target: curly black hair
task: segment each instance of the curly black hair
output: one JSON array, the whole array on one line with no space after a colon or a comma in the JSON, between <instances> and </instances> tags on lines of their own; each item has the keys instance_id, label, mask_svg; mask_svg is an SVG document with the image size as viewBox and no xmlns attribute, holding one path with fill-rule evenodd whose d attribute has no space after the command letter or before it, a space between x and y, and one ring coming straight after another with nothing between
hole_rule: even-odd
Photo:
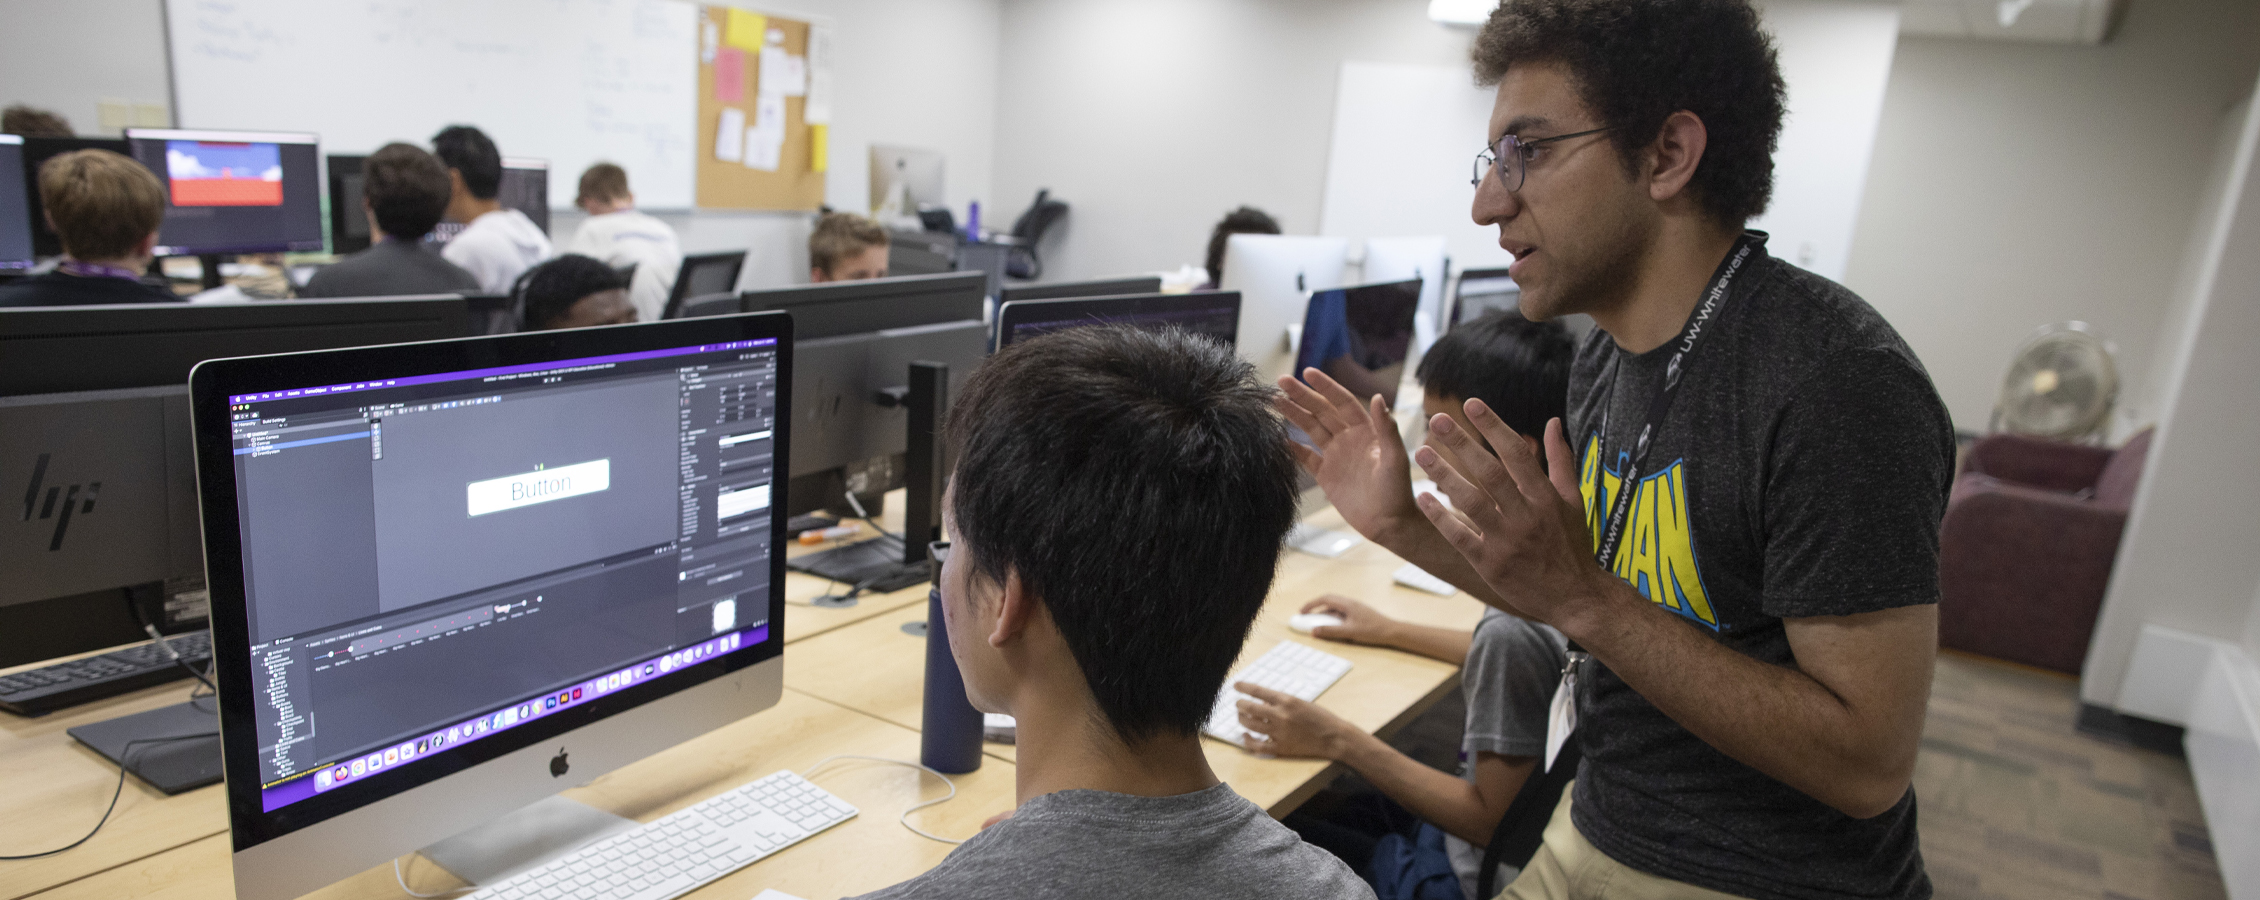
<instances>
[{"instance_id":1,"label":"curly black hair","mask_svg":"<svg viewBox=\"0 0 2260 900\"><path fill-rule=\"evenodd\" d=\"M1260 209L1244 205L1227 213L1214 227L1207 249L1205 260L1211 281L1221 286L1224 258L1229 238L1234 234L1281 234L1281 229L1274 218Z\"/></svg>"},{"instance_id":2,"label":"curly black hair","mask_svg":"<svg viewBox=\"0 0 2260 900\"><path fill-rule=\"evenodd\" d=\"M579 300L602 291L626 288L628 282L615 270L592 257L568 253L528 269L515 283L515 291L523 312L526 330L544 330L565 317Z\"/></svg>"},{"instance_id":3,"label":"curly black hair","mask_svg":"<svg viewBox=\"0 0 2260 900\"><path fill-rule=\"evenodd\" d=\"M1629 170L1636 170L1641 155L1673 112L1686 109L1702 120L1708 140L1689 187L1698 203L1719 223L1737 226L1766 210L1772 189L1773 160L1786 106L1786 87L1771 38L1761 28L1758 13L1747 0L1506 0L1494 11L1476 39L1471 52L1479 84L1495 85L1514 64L1537 61L1556 62L1566 66L1583 99L1597 114Z\"/></svg>"}]
</instances>

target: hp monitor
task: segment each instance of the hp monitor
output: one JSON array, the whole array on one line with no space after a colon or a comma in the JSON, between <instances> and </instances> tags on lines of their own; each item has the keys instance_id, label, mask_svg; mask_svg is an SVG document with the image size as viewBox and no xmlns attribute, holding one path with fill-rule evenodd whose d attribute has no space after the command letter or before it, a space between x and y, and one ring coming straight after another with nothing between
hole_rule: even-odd
<instances>
[{"instance_id":1,"label":"hp monitor","mask_svg":"<svg viewBox=\"0 0 2260 900\"><path fill-rule=\"evenodd\" d=\"M1176 328L1205 336L1228 346L1235 345L1241 306L1240 294L1229 291L1182 294L1152 293L1124 296L1044 300L1010 300L998 309L995 345L997 349L1045 333L1094 324L1126 324L1149 329Z\"/></svg>"},{"instance_id":2,"label":"hp monitor","mask_svg":"<svg viewBox=\"0 0 2260 900\"><path fill-rule=\"evenodd\" d=\"M796 332L802 340L983 318L986 277L977 271L818 284L741 294L741 311L782 310L794 314Z\"/></svg>"},{"instance_id":3,"label":"hp monitor","mask_svg":"<svg viewBox=\"0 0 2260 900\"><path fill-rule=\"evenodd\" d=\"M1318 368L1361 398L1380 394L1392 408L1411 353L1423 282L1418 279L1313 292L1309 300L1294 371L1299 379L1308 368Z\"/></svg>"},{"instance_id":4,"label":"hp monitor","mask_svg":"<svg viewBox=\"0 0 2260 900\"><path fill-rule=\"evenodd\" d=\"M1094 297L1106 297L1157 293L1161 291L1161 279L1157 275L1122 278L1041 284L1002 288L999 303L1040 300Z\"/></svg>"},{"instance_id":5,"label":"hp monitor","mask_svg":"<svg viewBox=\"0 0 2260 900\"><path fill-rule=\"evenodd\" d=\"M22 178L27 207L27 214L32 230L34 256L42 258L58 256L64 252L59 237L47 224L37 185L38 170L47 160L64 153L87 149L100 149L130 156L130 146L124 139L23 137L24 156ZM0 178L8 177L5 170L0 170Z\"/></svg>"},{"instance_id":6,"label":"hp monitor","mask_svg":"<svg viewBox=\"0 0 2260 900\"><path fill-rule=\"evenodd\" d=\"M15 135L0 134L0 272L28 270L34 262L33 233L26 180L15 175L24 168L23 138Z\"/></svg>"},{"instance_id":7,"label":"hp monitor","mask_svg":"<svg viewBox=\"0 0 2260 900\"><path fill-rule=\"evenodd\" d=\"M1288 341L1289 328L1301 322L1310 292L1340 287L1347 254L1347 239L1327 237L1235 234L1228 239L1222 289L1240 292L1243 298L1238 347L1240 356L1255 366L1259 376L1269 379L1287 373L1293 361Z\"/></svg>"},{"instance_id":8,"label":"hp monitor","mask_svg":"<svg viewBox=\"0 0 2260 900\"><path fill-rule=\"evenodd\" d=\"M748 315L205 362L189 382L213 605L214 647L237 897L291 898L467 829L774 704L782 691L783 517L774 514L777 474L788 465L793 346L789 316Z\"/></svg>"},{"instance_id":9,"label":"hp monitor","mask_svg":"<svg viewBox=\"0 0 2260 900\"><path fill-rule=\"evenodd\" d=\"M155 253L160 256L214 255L267 252L319 251L323 249L322 192L317 138L313 134L128 128L126 135L133 156L157 173L165 186L167 203Z\"/></svg>"}]
</instances>

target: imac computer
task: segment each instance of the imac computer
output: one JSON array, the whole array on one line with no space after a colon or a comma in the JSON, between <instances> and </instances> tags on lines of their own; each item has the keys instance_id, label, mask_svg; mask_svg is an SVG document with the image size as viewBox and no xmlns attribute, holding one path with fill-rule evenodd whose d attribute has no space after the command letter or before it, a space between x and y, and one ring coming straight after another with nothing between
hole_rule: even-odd
<instances>
[{"instance_id":1,"label":"imac computer","mask_svg":"<svg viewBox=\"0 0 2260 900\"><path fill-rule=\"evenodd\" d=\"M903 146L874 144L869 147L869 198L874 211L882 215L915 216L922 207L945 205L944 186L945 156L937 150Z\"/></svg>"},{"instance_id":2,"label":"imac computer","mask_svg":"<svg viewBox=\"0 0 2260 900\"><path fill-rule=\"evenodd\" d=\"M0 476L25 491L0 542L0 666L12 666L146 639L141 620L169 633L202 627L204 581L185 388L190 370L204 359L371 344L461 337L471 333L460 298L437 296L276 303L166 304L0 309Z\"/></svg>"},{"instance_id":3,"label":"imac computer","mask_svg":"<svg viewBox=\"0 0 2260 900\"><path fill-rule=\"evenodd\" d=\"M1094 280L1079 282L1061 282L1002 288L998 300L999 304L1011 302L1093 297L1108 297L1160 293L1162 281L1158 275Z\"/></svg>"},{"instance_id":4,"label":"imac computer","mask_svg":"<svg viewBox=\"0 0 2260 900\"><path fill-rule=\"evenodd\" d=\"M31 218L28 193L36 193L36 189L14 174L24 170L24 153L23 138L15 135L0 134L0 272L18 272L30 269L34 262L33 235L35 230Z\"/></svg>"},{"instance_id":5,"label":"imac computer","mask_svg":"<svg viewBox=\"0 0 2260 900\"><path fill-rule=\"evenodd\" d=\"M774 514L778 474L788 463L793 344L787 315L745 315L205 362L189 378L211 604L236 897L252 900L293 898L416 849L469 882L488 884L607 831L607 826L515 852L475 849L556 815L633 825L552 794L774 705L783 687L783 517Z\"/></svg>"},{"instance_id":6,"label":"imac computer","mask_svg":"<svg viewBox=\"0 0 2260 900\"><path fill-rule=\"evenodd\" d=\"M787 514L798 515L826 509L844 515L878 515L885 492L905 487L904 540L889 535L792 559L791 567L840 582L842 603L866 591L888 591L925 581L926 548L938 529L941 473L935 431L957 387L986 354L990 334L982 317L985 279L979 272L823 284L742 294L739 305L744 311L779 310L793 314L798 345L793 386L795 416Z\"/></svg>"},{"instance_id":7,"label":"imac computer","mask_svg":"<svg viewBox=\"0 0 2260 900\"><path fill-rule=\"evenodd\" d=\"M1152 330L1175 328L1210 338L1228 346L1235 346L1242 301L1238 292L1210 291L1184 294L1149 293L1120 296L1038 300L1010 300L999 307L994 347L1000 348L1042 334L1095 324L1125 324Z\"/></svg>"},{"instance_id":8,"label":"imac computer","mask_svg":"<svg viewBox=\"0 0 2260 900\"><path fill-rule=\"evenodd\" d=\"M1423 281L1418 317L1415 322L1415 344L1408 364L1415 365L1426 350L1444 330L1444 297L1449 278L1450 261L1446 239L1442 236L1371 237L1365 243L1364 260L1360 280L1365 283L1393 282L1416 279Z\"/></svg>"},{"instance_id":9,"label":"imac computer","mask_svg":"<svg viewBox=\"0 0 2260 900\"><path fill-rule=\"evenodd\" d=\"M548 161L543 159L519 157L503 157L503 168L495 199L505 208L514 209L525 215L546 234L550 231L551 214L548 191ZM443 221L424 240L426 245L434 248L444 245L463 230L467 223Z\"/></svg>"},{"instance_id":10,"label":"imac computer","mask_svg":"<svg viewBox=\"0 0 2260 900\"><path fill-rule=\"evenodd\" d=\"M1230 236L1226 251L1222 289L1240 292L1243 297L1238 346L1240 357L1255 366L1258 376L1268 380L1287 373L1293 361L1289 335L1290 327L1300 325L1311 292L1342 286L1347 254L1347 239L1332 237L1237 234Z\"/></svg>"},{"instance_id":11,"label":"imac computer","mask_svg":"<svg viewBox=\"0 0 2260 900\"><path fill-rule=\"evenodd\" d=\"M323 247L322 192L317 138L314 134L160 129L128 129L125 134L133 156L158 174L166 189L166 206L155 251L158 256L214 256L245 253L322 251Z\"/></svg>"},{"instance_id":12,"label":"imac computer","mask_svg":"<svg viewBox=\"0 0 2260 900\"><path fill-rule=\"evenodd\" d=\"M1318 291L1310 296L1293 371L1298 379L1306 369L1317 368L1361 398L1378 394L1393 408L1411 354L1423 281L1415 279Z\"/></svg>"},{"instance_id":13,"label":"imac computer","mask_svg":"<svg viewBox=\"0 0 2260 900\"><path fill-rule=\"evenodd\" d=\"M331 253L342 256L368 248L374 240L368 215L364 207L365 176L363 171L366 155L333 155L326 156L325 165L328 188L329 245Z\"/></svg>"},{"instance_id":14,"label":"imac computer","mask_svg":"<svg viewBox=\"0 0 2260 900\"><path fill-rule=\"evenodd\" d=\"M131 149L127 141L115 138L53 137L23 137L23 151L22 180L33 237L33 251L36 258L58 257L63 251L59 237L47 224L37 185L38 170L46 161L64 153L88 149L99 149L131 156ZM0 178L9 177L4 170L0 170Z\"/></svg>"}]
</instances>

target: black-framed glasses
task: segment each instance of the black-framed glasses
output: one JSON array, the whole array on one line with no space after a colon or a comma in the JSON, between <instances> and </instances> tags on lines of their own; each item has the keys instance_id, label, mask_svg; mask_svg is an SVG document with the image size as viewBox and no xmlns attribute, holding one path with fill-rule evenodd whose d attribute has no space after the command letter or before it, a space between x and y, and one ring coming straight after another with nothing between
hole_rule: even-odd
<instances>
[{"instance_id":1,"label":"black-framed glasses","mask_svg":"<svg viewBox=\"0 0 2260 900\"><path fill-rule=\"evenodd\" d=\"M1611 130L1608 126L1533 140L1525 140L1514 134L1503 135L1497 142L1476 154L1470 185L1479 186L1484 172L1488 169L1496 171L1504 188L1510 192L1519 191L1527 175L1528 165L1540 146L1559 141L1602 133Z\"/></svg>"}]
</instances>

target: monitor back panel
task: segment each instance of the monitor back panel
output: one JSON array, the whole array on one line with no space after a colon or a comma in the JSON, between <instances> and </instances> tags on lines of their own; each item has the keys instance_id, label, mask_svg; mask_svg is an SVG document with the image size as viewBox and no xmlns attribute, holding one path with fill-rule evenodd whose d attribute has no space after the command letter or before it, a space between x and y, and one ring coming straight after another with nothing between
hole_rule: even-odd
<instances>
[{"instance_id":1,"label":"monitor back panel","mask_svg":"<svg viewBox=\"0 0 2260 900\"><path fill-rule=\"evenodd\" d=\"M475 333L462 298L440 297L270 303L149 304L106 306L0 309L0 396L182 384L195 364L206 359L463 337Z\"/></svg>"}]
</instances>

